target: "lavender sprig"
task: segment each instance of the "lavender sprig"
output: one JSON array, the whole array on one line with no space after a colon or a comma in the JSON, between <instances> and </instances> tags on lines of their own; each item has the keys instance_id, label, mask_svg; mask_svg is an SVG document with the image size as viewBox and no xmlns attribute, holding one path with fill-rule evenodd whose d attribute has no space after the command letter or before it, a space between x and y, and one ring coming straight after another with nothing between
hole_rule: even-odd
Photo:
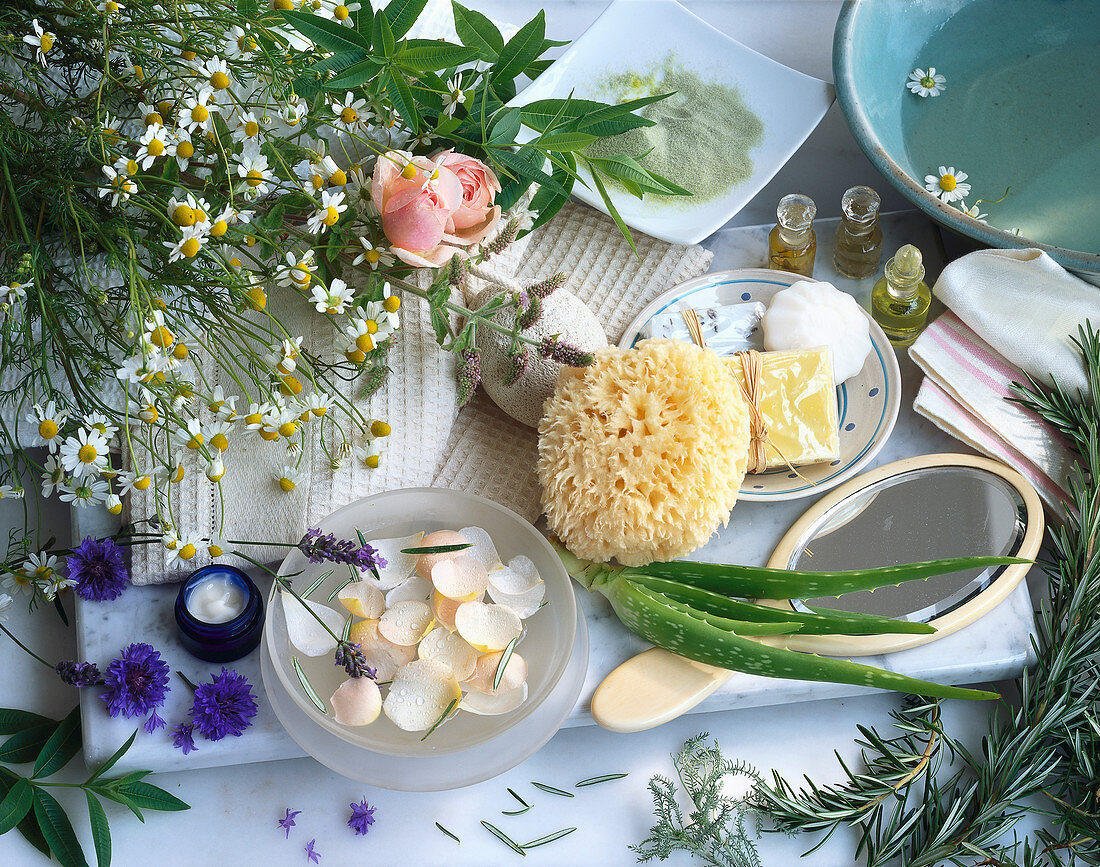
<instances>
[{"instance_id":1,"label":"lavender sprig","mask_svg":"<svg viewBox=\"0 0 1100 867\"><path fill-rule=\"evenodd\" d=\"M335 654L335 665L338 667L342 666L351 678L366 677L376 680L377 674L376 669L369 666L359 643L341 640L338 644Z\"/></svg>"},{"instance_id":2,"label":"lavender sprig","mask_svg":"<svg viewBox=\"0 0 1100 867\"><path fill-rule=\"evenodd\" d=\"M378 551L368 544L358 545L350 540L337 539L332 533L322 535L321 530L310 528L296 546L312 563L328 562L349 564L355 566L361 571L373 571L386 566L387 562Z\"/></svg>"},{"instance_id":3,"label":"lavender sprig","mask_svg":"<svg viewBox=\"0 0 1100 867\"><path fill-rule=\"evenodd\" d=\"M470 402L481 380L481 352L475 348L462 350L461 355L462 360L458 369L458 406L461 408Z\"/></svg>"},{"instance_id":4,"label":"lavender sprig","mask_svg":"<svg viewBox=\"0 0 1100 867\"><path fill-rule=\"evenodd\" d=\"M544 339L540 344L539 349L540 355L544 358L550 359L566 366L577 367L585 367L591 365L594 360L594 355L575 346L560 340L555 336L551 336Z\"/></svg>"},{"instance_id":5,"label":"lavender sprig","mask_svg":"<svg viewBox=\"0 0 1100 867\"><path fill-rule=\"evenodd\" d=\"M504 380L504 384L510 387L515 385L523 376L529 367L531 355L528 349L525 347L519 351L509 356L510 363L509 368Z\"/></svg>"},{"instance_id":6,"label":"lavender sprig","mask_svg":"<svg viewBox=\"0 0 1100 867\"><path fill-rule=\"evenodd\" d=\"M67 684L78 688L102 684L102 676L96 664L89 662L77 662L73 660L63 660L55 665L55 670L62 681Z\"/></svg>"},{"instance_id":7,"label":"lavender sprig","mask_svg":"<svg viewBox=\"0 0 1100 867\"><path fill-rule=\"evenodd\" d=\"M536 295L530 295L528 304L518 315L516 320L521 330L526 330L534 326L540 320L543 310L542 299Z\"/></svg>"},{"instance_id":8,"label":"lavender sprig","mask_svg":"<svg viewBox=\"0 0 1100 867\"><path fill-rule=\"evenodd\" d=\"M527 287L527 291L533 296L537 298L544 299L548 297L565 283L569 276L564 272L558 272L550 277L538 282L531 284Z\"/></svg>"}]
</instances>

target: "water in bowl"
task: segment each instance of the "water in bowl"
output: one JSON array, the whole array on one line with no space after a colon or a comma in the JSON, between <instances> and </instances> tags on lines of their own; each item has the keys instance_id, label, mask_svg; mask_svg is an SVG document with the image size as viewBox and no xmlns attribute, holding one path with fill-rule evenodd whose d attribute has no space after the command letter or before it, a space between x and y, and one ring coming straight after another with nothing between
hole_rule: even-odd
<instances>
[{"instance_id":1,"label":"water in bowl","mask_svg":"<svg viewBox=\"0 0 1100 867\"><path fill-rule=\"evenodd\" d=\"M980 206L990 224L1003 229L1019 229L1021 236L1069 249L1100 253L1100 220L1088 218L1100 196L1100 74L1096 51L1100 24L1100 2L1090 0L976 0L961 9L935 30L913 59L912 68L933 66L948 79L943 94L925 99L905 93L901 123L912 175L921 180L945 164L968 174L972 190L965 203L972 205L980 198L988 202ZM1000 204L990 203L1012 189Z\"/></svg>"}]
</instances>

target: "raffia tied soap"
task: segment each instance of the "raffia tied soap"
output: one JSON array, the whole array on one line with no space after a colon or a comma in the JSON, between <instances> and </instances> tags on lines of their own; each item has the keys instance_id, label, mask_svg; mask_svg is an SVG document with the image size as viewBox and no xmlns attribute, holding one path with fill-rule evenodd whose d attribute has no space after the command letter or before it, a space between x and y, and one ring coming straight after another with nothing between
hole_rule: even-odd
<instances>
[{"instance_id":1,"label":"raffia tied soap","mask_svg":"<svg viewBox=\"0 0 1100 867\"><path fill-rule=\"evenodd\" d=\"M804 465L836 460L839 455L838 411L830 351L826 346L812 349L738 354L726 360L734 377L745 387L745 393L759 410L759 419L754 419L750 448L749 472L761 472L779 467Z\"/></svg>"}]
</instances>

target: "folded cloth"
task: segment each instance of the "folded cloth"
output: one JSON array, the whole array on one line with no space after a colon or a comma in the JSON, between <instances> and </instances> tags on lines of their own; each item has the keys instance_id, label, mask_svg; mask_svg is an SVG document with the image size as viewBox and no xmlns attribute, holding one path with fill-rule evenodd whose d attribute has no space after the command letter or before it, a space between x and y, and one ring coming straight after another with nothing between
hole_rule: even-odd
<instances>
[{"instance_id":1,"label":"folded cloth","mask_svg":"<svg viewBox=\"0 0 1100 867\"><path fill-rule=\"evenodd\" d=\"M1062 437L1035 414L1008 399L1015 396L1009 385L1025 379L1022 371L989 345L952 312L948 311L931 324L911 347L910 356L926 375L914 403L914 410L951 435L989 456L1009 464L1029 480L1052 511L1061 515L1063 500L1067 499L1066 480L1073 464L1073 455Z\"/></svg>"},{"instance_id":2,"label":"folded cloth","mask_svg":"<svg viewBox=\"0 0 1100 867\"><path fill-rule=\"evenodd\" d=\"M1100 327L1100 290L1066 271L1045 253L1037 249L1004 250L986 249L969 254L948 265L935 284L934 294L979 336L1011 363L1047 386L1056 381L1063 387L1089 395L1088 383L1080 354L1068 338L1077 336L1079 326L1090 320L1093 326Z\"/></svg>"}]
</instances>

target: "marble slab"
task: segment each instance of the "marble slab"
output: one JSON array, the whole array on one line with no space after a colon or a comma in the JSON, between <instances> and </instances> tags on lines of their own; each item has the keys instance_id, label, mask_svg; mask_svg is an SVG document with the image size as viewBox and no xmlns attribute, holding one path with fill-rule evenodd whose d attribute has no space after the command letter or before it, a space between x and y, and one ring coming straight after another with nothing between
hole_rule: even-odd
<instances>
[{"instance_id":1,"label":"marble slab","mask_svg":"<svg viewBox=\"0 0 1100 867\"><path fill-rule=\"evenodd\" d=\"M996 681L1016 677L1032 657L1029 635L1035 623L1025 581L1008 599L981 621L924 647L863 660L901 673L954 684ZM198 683L219 668L191 657L178 643L171 609L179 585L135 587L114 604L79 603L77 609L79 658L105 663L131 641L145 641L160 649L170 665ZM303 752L284 732L262 695L258 653L232 665L256 684L261 711L245 737L213 743L199 741L197 751L184 758L164 731L140 735L118 766L122 770L140 768L167 771L258 762L303 756ZM786 502L738 504L728 525L697 553L698 559L761 565L787 530L817 498ZM592 725L589 706L592 693L609 671L648 645L621 626L603 597L577 589L591 634L589 668L580 700L564 726ZM737 673L692 712L708 712L858 695L870 691L865 687L776 680ZM906 355L900 355L904 395L900 418L891 438L872 466L932 452L971 451L911 411L920 376ZM93 689L82 691L85 756L90 766L101 762L123 743L140 721L110 719ZM944 264L939 238L932 224L919 212L904 212L883 216L886 258L903 243L915 243L925 254L930 285ZM766 238L770 225L722 230L705 244L716 253L712 270L763 266L766 260ZM851 281L837 275L831 265L836 219L817 220L818 247L816 277L828 280L866 304L874 280ZM172 690L163 715L170 725L185 720L191 697L183 682L173 675ZM92 528L82 524L80 534Z\"/></svg>"}]
</instances>

